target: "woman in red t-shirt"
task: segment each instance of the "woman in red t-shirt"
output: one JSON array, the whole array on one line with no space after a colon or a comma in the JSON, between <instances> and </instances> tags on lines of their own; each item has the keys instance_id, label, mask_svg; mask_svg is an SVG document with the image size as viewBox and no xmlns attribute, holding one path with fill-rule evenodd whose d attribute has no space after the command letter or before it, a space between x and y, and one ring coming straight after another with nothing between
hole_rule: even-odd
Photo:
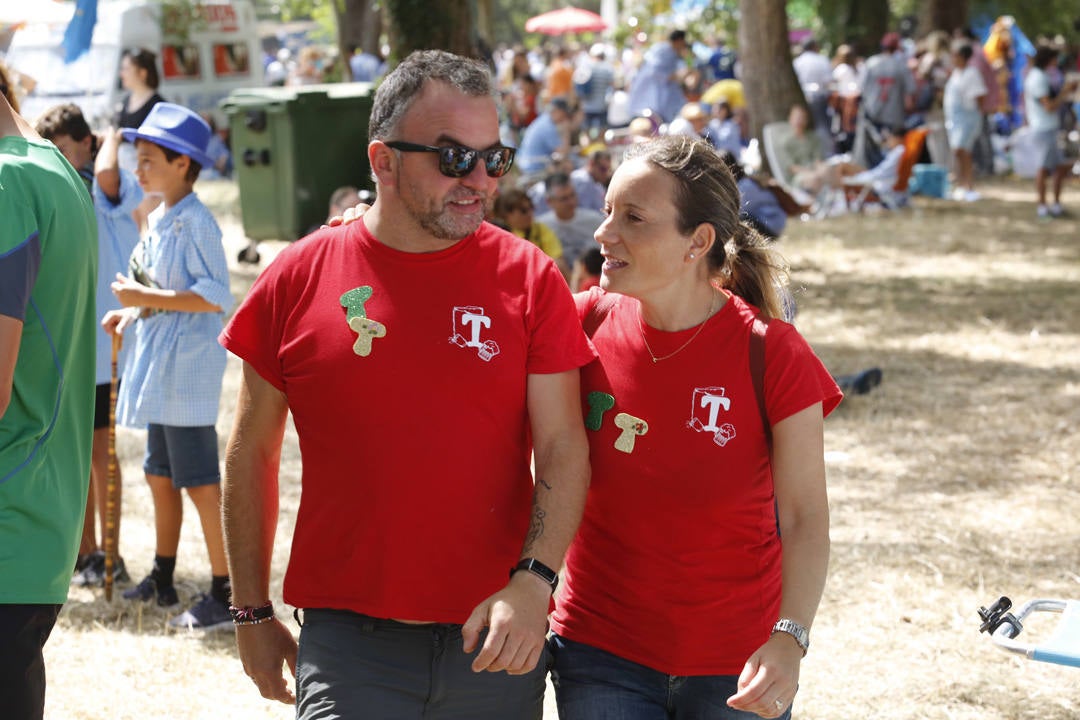
<instances>
[{"instance_id":1,"label":"woman in red t-shirt","mask_svg":"<svg viewBox=\"0 0 1080 720\"><path fill-rule=\"evenodd\" d=\"M552 622L553 679L562 720L583 718L788 717L798 686L800 665L825 581L829 550L822 421L842 397L832 378L797 331L781 317L782 261L756 232L738 221L739 193L729 170L707 142L671 135L632 147L611 181L606 200L606 218L595 234L605 257L600 286L577 296L579 311L600 357L581 372L593 473L585 515L566 561L565 582ZM769 321L763 345L754 340L758 311ZM750 357L764 347L762 361Z\"/></svg>"}]
</instances>

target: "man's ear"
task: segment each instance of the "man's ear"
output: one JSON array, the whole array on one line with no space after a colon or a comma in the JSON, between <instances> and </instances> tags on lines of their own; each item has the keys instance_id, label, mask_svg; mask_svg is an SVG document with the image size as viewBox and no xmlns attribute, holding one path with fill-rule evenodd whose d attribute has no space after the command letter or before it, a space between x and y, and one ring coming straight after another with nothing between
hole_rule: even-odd
<instances>
[{"instance_id":1,"label":"man's ear","mask_svg":"<svg viewBox=\"0 0 1080 720\"><path fill-rule=\"evenodd\" d=\"M378 184L382 186L391 186L396 185L396 177L398 169L398 159L395 151L380 140L375 140L369 143L368 152L369 164Z\"/></svg>"}]
</instances>

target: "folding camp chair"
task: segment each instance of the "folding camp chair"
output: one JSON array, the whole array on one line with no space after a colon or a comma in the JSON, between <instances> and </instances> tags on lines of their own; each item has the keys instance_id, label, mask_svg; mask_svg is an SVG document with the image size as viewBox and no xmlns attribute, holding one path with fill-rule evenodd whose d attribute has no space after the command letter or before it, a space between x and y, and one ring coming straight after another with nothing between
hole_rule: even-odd
<instances>
[{"instance_id":1,"label":"folding camp chair","mask_svg":"<svg viewBox=\"0 0 1080 720\"><path fill-rule=\"evenodd\" d=\"M800 205L808 210L814 203L815 199L805 191L793 184L793 178L788 175L786 170L791 164L791 160L784 152L785 143L792 133L791 125L785 121L768 122L762 129L762 144L772 177L780 187Z\"/></svg>"},{"instance_id":2,"label":"folding camp chair","mask_svg":"<svg viewBox=\"0 0 1080 720\"><path fill-rule=\"evenodd\" d=\"M903 139L904 151L898 168L896 181L892 187L883 187L878 183L859 184L846 182L844 186L845 195L849 209L856 212L862 211L867 203L876 202L890 209L897 209L907 204L908 198L908 188L914 166L921 156L929 131L928 127L922 126L906 132Z\"/></svg>"}]
</instances>

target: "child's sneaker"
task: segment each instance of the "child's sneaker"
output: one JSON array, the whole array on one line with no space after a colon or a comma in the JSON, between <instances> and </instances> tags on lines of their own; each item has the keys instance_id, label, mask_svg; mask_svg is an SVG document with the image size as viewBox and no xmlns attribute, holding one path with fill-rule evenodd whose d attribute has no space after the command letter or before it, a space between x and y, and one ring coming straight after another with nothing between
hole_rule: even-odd
<instances>
[{"instance_id":1,"label":"child's sneaker","mask_svg":"<svg viewBox=\"0 0 1080 720\"><path fill-rule=\"evenodd\" d=\"M1039 204L1036 211L1037 217L1040 220L1049 218L1049 210L1046 205Z\"/></svg>"},{"instance_id":2,"label":"child's sneaker","mask_svg":"<svg viewBox=\"0 0 1080 720\"><path fill-rule=\"evenodd\" d=\"M1065 212L1062 206L1057 203L1053 203L1049 208L1049 213L1051 217L1056 218L1060 218L1065 216Z\"/></svg>"},{"instance_id":3,"label":"child's sneaker","mask_svg":"<svg viewBox=\"0 0 1080 720\"><path fill-rule=\"evenodd\" d=\"M175 586L171 585L159 587L157 582L153 575L148 575L136 586L122 593L122 597L129 600L148 601L156 597L157 605L168 608L179 606L179 601Z\"/></svg>"},{"instance_id":4,"label":"child's sneaker","mask_svg":"<svg viewBox=\"0 0 1080 720\"><path fill-rule=\"evenodd\" d=\"M97 551L84 554L78 554L72 575L77 575L93 560L94 556Z\"/></svg>"},{"instance_id":5,"label":"child's sneaker","mask_svg":"<svg viewBox=\"0 0 1080 720\"><path fill-rule=\"evenodd\" d=\"M205 593L198 596L192 607L170 620L168 624L175 629L183 629L212 631L235 627L227 604L215 598L211 595Z\"/></svg>"},{"instance_id":6,"label":"child's sneaker","mask_svg":"<svg viewBox=\"0 0 1080 720\"><path fill-rule=\"evenodd\" d=\"M72 581L73 585L81 587L103 587L105 576L105 553L101 551L95 551L79 573L75 575ZM118 557L114 563L113 574L114 583L130 583L130 577L127 572L123 559Z\"/></svg>"}]
</instances>

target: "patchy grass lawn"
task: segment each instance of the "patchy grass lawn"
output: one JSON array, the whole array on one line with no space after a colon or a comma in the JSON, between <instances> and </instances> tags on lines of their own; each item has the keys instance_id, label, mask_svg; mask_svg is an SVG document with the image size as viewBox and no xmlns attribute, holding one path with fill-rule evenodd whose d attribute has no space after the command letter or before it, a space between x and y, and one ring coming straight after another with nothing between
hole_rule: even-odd
<instances>
[{"instance_id":1,"label":"patchy grass lawn","mask_svg":"<svg viewBox=\"0 0 1080 720\"><path fill-rule=\"evenodd\" d=\"M826 423L833 548L830 576L803 671L795 716L805 719L1067 720L1080 716L1080 675L1076 669L1026 660L1003 653L977 632L977 609L1005 593L1019 603L1037 597L1080 598L1080 221L1080 192L1070 187L1072 219L1036 223L1030 182L1001 179L981 186L986 199L973 205L918 199L909 211L794 223L780 245L789 260L800 312L796 324L835 373L882 367L885 382L866 396L849 397ZM231 633L208 636L168 632L162 610L105 602L100 591L74 589L46 649L49 677L47 718L291 718L292 709L263 700L241 670ZM153 552L152 504L140 472L144 435L123 429L117 434L125 488L121 550L136 581L148 570ZM284 616L280 585L299 494L299 454L290 428L282 462L282 500L272 596ZM193 507L189 509L176 572L183 597L207 588L210 574ZM244 244L234 184L204 182L198 190L222 221L231 260ZM240 364L230 357L218 429L223 445L230 429ZM233 267L233 291L241 298L258 272L251 266ZM1032 623L1021 639L1043 637L1049 624ZM282 244L263 243L264 264ZM549 692L547 718L556 717Z\"/></svg>"}]
</instances>

